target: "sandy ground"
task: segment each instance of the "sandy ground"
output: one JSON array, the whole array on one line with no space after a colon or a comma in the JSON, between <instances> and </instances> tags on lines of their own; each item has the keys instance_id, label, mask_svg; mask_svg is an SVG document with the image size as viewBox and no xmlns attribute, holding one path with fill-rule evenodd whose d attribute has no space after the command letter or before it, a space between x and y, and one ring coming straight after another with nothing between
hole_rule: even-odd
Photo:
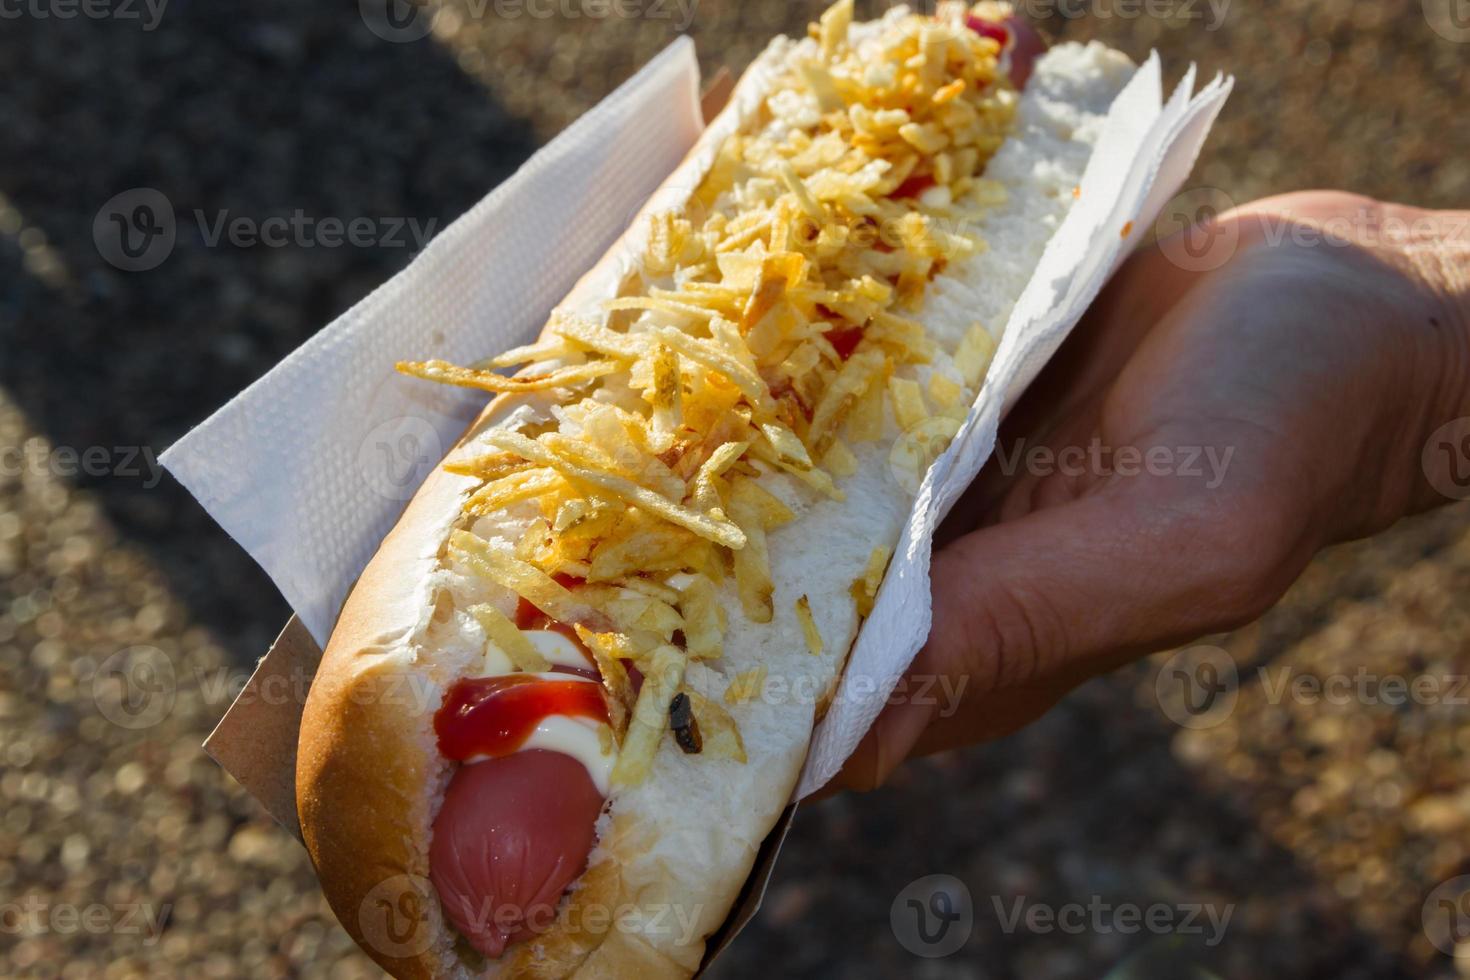
<instances>
[{"instance_id":1,"label":"sandy ground","mask_svg":"<svg viewBox=\"0 0 1470 980\"><path fill-rule=\"evenodd\" d=\"M240 247L210 244L192 215L399 216L446 224L684 28L685 6L663 3L641 18L505 16L470 0L439 7L429 38L385 42L351 4L113 4L107 17L64 17L64 3L7 6L0 44L0 450L28 462L0 471L0 976L375 976L324 906L302 851L197 749L286 612L266 579L150 461L173 439L411 258L412 248ZM1165 655L1085 687L1040 723L1002 743L909 766L885 791L814 806L801 814L760 919L716 967L718 976L1129 977L1470 977L1470 949L1457 961L1435 950L1420 907L1438 884L1470 872L1470 692L1456 685L1470 672L1470 511L1453 507L1323 557L1261 622L1216 640L1244 678L1233 712L1208 729L1181 728L1155 695ZM1470 38L1446 3L1090 3L1030 5L1051 37L1104 39L1139 58L1156 46L1174 78L1190 59L1239 81L1192 182L1214 204L1309 186L1335 186L1436 207L1470 202L1470 131L1463 122ZM154 187L184 216L173 252L151 272L123 273L93 243L93 218L115 193ZM705 67L742 66L775 30L798 31L819 9L810 3L703 1L687 23ZM960 950L942 958L916 958L889 923L914 880L950 874L971 897L974 924ZM1438 681L1432 705L1356 697L1341 705L1280 696L1280 679L1361 675ZM109 678L121 655L148 665L159 699L122 702ZM1163 908L1177 927L1198 906L1191 928L1130 932L1101 907ZM1029 908L1086 912L1082 928L1045 927Z\"/></svg>"}]
</instances>

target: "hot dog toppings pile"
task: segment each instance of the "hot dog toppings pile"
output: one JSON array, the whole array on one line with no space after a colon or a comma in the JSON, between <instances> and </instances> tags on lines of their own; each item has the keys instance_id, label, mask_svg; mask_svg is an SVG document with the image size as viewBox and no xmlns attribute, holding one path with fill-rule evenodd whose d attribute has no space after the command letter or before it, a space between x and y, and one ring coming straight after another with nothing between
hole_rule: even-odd
<instances>
[{"instance_id":1,"label":"hot dog toppings pile","mask_svg":"<svg viewBox=\"0 0 1470 980\"><path fill-rule=\"evenodd\" d=\"M535 932L534 909L551 909L584 867L606 799L646 778L664 738L692 756L745 762L745 747L729 708L759 691L764 667L736 675L720 701L684 687L690 661L718 662L727 625L719 591L732 580L745 619L769 624L777 602L794 607L810 654L827 650L806 597L775 592L766 533L796 517L768 487L775 473L801 482L810 494L842 500L841 482L859 467L859 449L897 422L892 464L917 478L960 425L994 351L990 332L974 323L954 350L943 350L913 317L932 279L984 247L973 226L1006 192L980 173L1011 130L1018 100L1010 34L996 5L942 4L936 16L909 14L854 42L851 0L842 0L824 14L758 109L754 123L726 138L708 174L684 207L652 217L636 272L599 317L557 313L540 341L467 368L435 361L398 364L399 370L427 380L526 397L532 412L477 434L444 468L476 482L440 556L444 567L519 597L515 609L488 600L460 610L484 645L483 663L450 685L433 721L440 754L455 767L434 824L429 870L447 916L480 953L493 958ZM889 555L881 546L850 590L860 616L869 612ZM522 515L516 539L501 534L506 513ZM514 827L515 841L495 840L486 827ZM509 918L484 914L487 906L519 909Z\"/></svg>"}]
</instances>

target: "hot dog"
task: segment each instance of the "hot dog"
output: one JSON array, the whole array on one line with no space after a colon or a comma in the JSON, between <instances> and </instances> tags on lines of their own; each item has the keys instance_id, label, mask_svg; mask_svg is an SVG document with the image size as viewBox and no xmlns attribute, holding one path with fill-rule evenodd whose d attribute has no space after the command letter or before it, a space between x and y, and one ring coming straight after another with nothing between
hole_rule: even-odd
<instances>
[{"instance_id":1,"label":"hot dog","mask_svg":"<svg viewBox=\"0 0 1470 980\"><path fill-rule=\"evenodd\" d=\"M582 870L593 838L593 827L604 803L581 765L572 765L570 756L537 749L508 757L461 767L453 778L436 821L430 873L449 918L480 952L498 958L508 938L525 937L525 921L503 920L491 929L487 909L524 911L527 918L545 913ZM1022 87L1044 46L1035 30L1015 16L996 21L969 14L966 26L998 42L1015 87ZM515 877L492 871L509 863L522 864L521 854L534 855L539 866ZM466 859L465 850L478 846L475 858ZM556 824L546 822L552 813Z\"/></svg>"},{"instance_id":2,"label":"hot dog","mask_svg":"<svg viewBox=\"0 0 1470 980\"><path fill-rule=\"evenodd\" d=\"M746 878L757 847L790 796L813 728L876 590L922 471L954 433L980 385L1003 320L1069 203L1102 117L1132 66L1101 46L1067 46L1041 58L1041 40L1000 4L942 4L933 17L896 10L860 26L842 0L798 43L779 38L754 64L687 159L623 238L558 307L539 341L473 368L413 361L399 368L420 378L492 391L497 397L411 503L350 596L308 699L298 755L298 806L308 847L339 919L383 966L399 976L690 976ZM388 880L418 881L422 943L382 942L364 925Z\"/></svg>"}]
</instances>

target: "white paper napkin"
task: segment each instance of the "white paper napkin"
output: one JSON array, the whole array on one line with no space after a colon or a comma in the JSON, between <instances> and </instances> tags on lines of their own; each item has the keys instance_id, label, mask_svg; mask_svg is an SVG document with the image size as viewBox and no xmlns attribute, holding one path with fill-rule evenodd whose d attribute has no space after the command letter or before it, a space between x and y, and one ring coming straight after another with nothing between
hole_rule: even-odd
<instances>
[{"instance_id":1,"label":"white paper napkin","mask_svg":"<svg viewBox=\"0 0 1470 980\"><path fill-rule=\"evenodd\" d=\"M1111 107L1106 125L1082 179L1079 199L1046 249L1032 279L1012 312L982 391L955 440L928 472L870 615L860 633L829 711L817 729L795 797L799 799L819 789L835 775L872 725L930 631L931 617L929 569L934 531L992 453L1001 418L1063 342L1112 273L1152 225L1159 211L1187 177L1210 128L1234 82L1219 76L1197 95L1193 93L1193 66L1164 105L1159 61L1155 53L1136 73Z\"/></svg>"},{"instance_id":2,"label":"white paper napkin","mask_svg":"<svg viewBox=\"0 0 1470 980\"><path fill-rule=\"evenodd\" d=\"M528 341L541 329L551 309L631 222L638 208L676 166L703 129L694 42L682 37L534 156L514 175L436 237L409 267L353 307L169 449L161 461L269 574L318 643L325 646L346 594L425 476L461 435L485 397L403 377L393 370L395 360L439 358L462 364Z\"/></svg>"}]
</instances>

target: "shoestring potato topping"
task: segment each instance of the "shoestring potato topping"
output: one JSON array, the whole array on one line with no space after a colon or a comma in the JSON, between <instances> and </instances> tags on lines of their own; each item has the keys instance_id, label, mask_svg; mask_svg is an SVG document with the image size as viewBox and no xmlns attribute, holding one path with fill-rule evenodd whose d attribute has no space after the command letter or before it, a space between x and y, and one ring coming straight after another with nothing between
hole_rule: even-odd
<instances>
[{"instance_id":1,"label":"shoestring potato topping","mask_svg":"<svg viewBox=\"0 0 1470 980\"><path fill-rule=\"evenodd\" d=\"M787 473L817 493L841 500L840 480L859 465L850 445L882 438L886 410L905 433L936 417L961 420L994 352L990 333L975 323L951 358L966 387L937 371L926 386L894 374L896 366L930 363L936 347L912 316L933 277L983 247L973 225L1005 192L979 175L1012 126L1018 94L999 66L1000 44L967 26L965 4L941 4L936 16L904 15L861 44L849 43L852 0L842 0L810 27L816 54L796 60L761 106L756 124L726 140L701 185L682 208L653 215L639 274L597 317L556 313L541 340L467 368L436 361L398 364L399 371L428 380L500 393L547 392L554 398L553 419L485 431L475 457L449 462L449 470L481 481L463 504L468 519L532 501L540 514L518 543L490 542L462 529L451 534L448 556L575 629L601 665L622 743L613 782L632 785L648 774L688 661L719 659L725 623L715 588L732 574L743 612L757 623L771 622L774 599L765 536L794 516L761 482L771 473ZM739 733L725 709L688 691L704 755L744 759ZM486 632L522 670L538 666L533 649L510 639L511 624L479 610ZM851 592L861 614L868 615L889 555L881 548ZM802 624L812 654L824 648L807 609ZM646 678L635 702L623 667L630 664ZM933 454L897 454L922 475ZM513 378L495 371L520 366Z\"/></svg>"}]
</instances>

